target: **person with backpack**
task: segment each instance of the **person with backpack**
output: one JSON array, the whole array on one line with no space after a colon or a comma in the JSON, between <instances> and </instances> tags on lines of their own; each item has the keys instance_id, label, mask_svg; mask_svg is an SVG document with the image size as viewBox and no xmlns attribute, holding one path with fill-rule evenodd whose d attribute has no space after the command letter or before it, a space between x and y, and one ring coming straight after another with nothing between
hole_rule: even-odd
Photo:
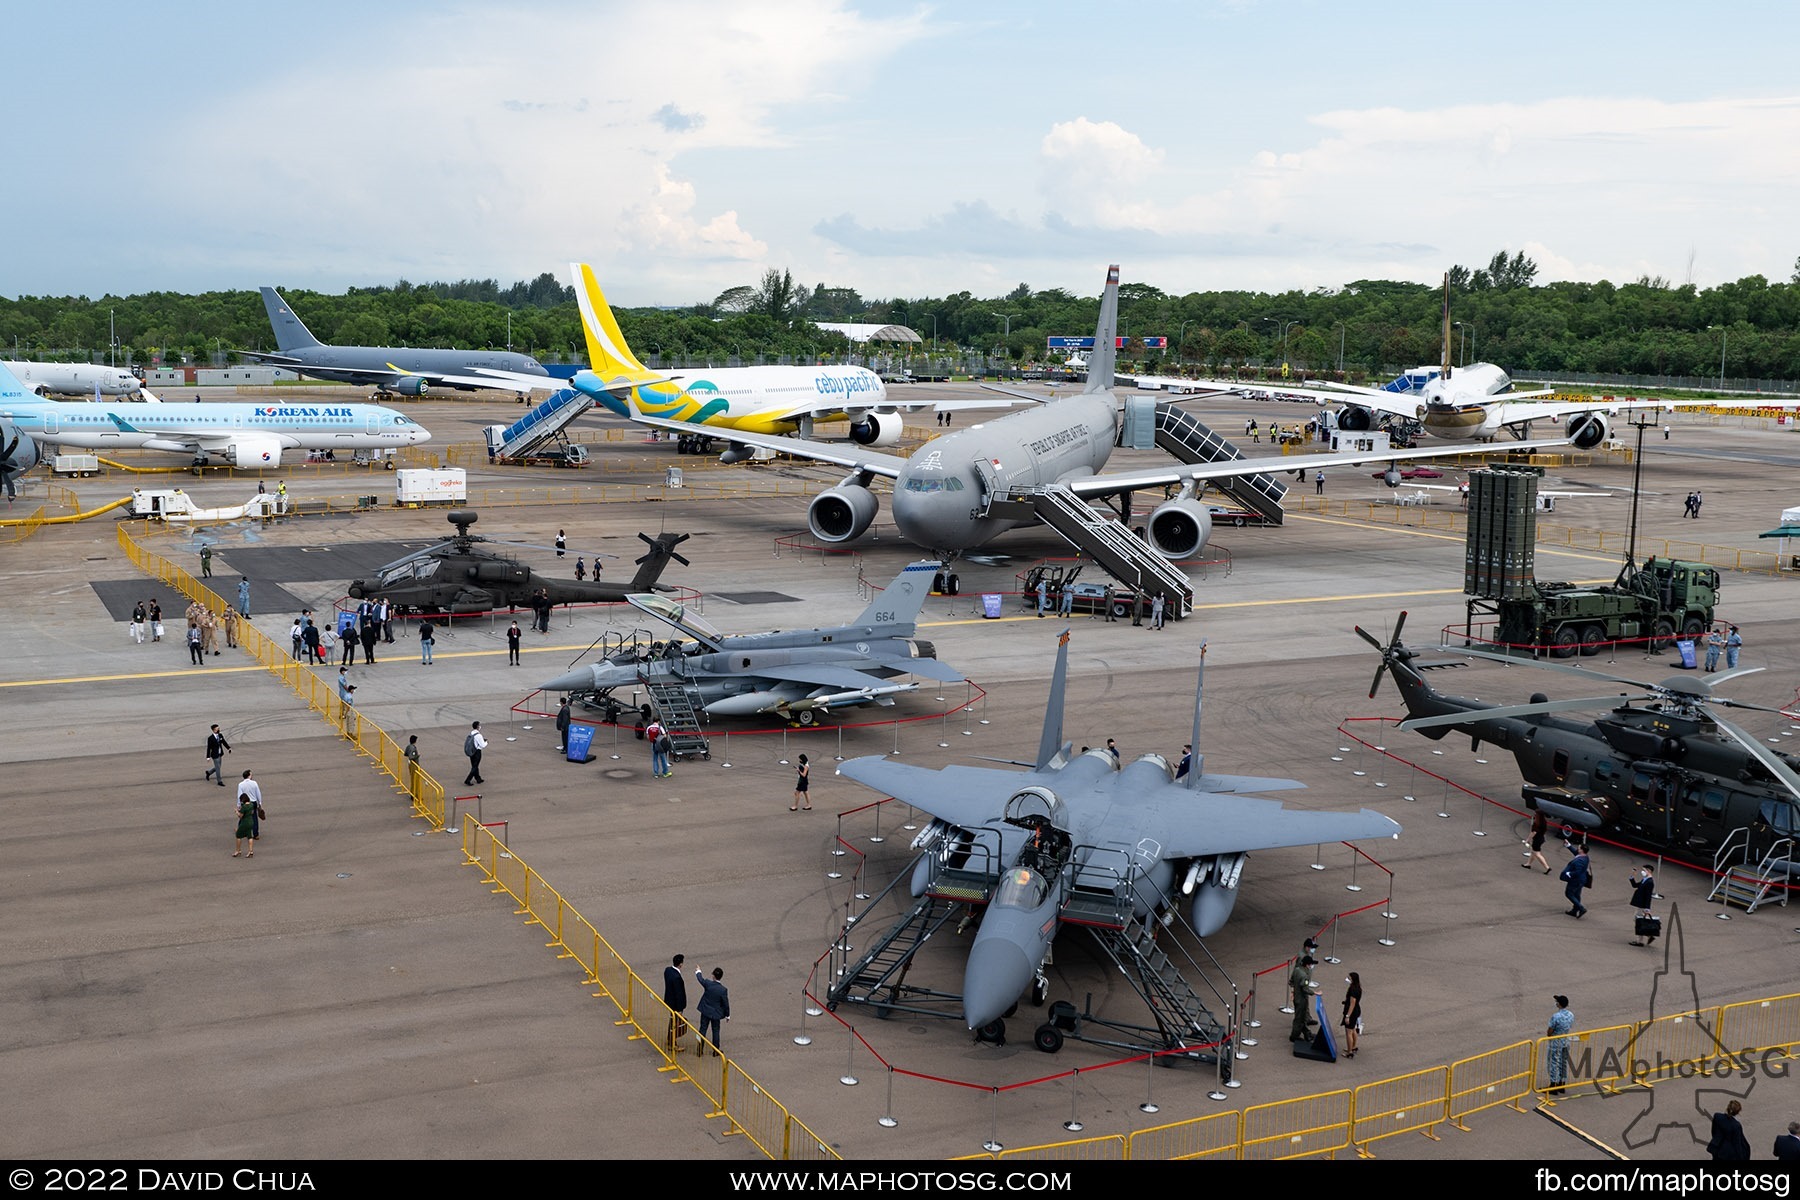
<instances>
[{"instance_id":1,"label":"person with backpack","mask_svg":"<svg viewBox=\"0 0 1800 1200\"><path fill-rule=\"evenodd\" d=\"M435 628L430 620L422 620L418 628L421 651L421 665L432 665L434 644Z\"/></svg>"},{"instance_id":2,"label":"person with backpack","mask_svg":"<svg viewBox=\"0 0 1800 1200\"><path fill-rule=\"evenodd\" d=\"M654 777L662 778L673 775L669 757L672 744L665 728L659 719L654 718L645 729L645 737L650 743Z\"/></svg>"},{"instance_id":3,"label":"person with backpack","mask_svg":"<svg viewBox=\"0 0 1800 1200\"><path fill-rule=\"evenodd\" d=\"M469 771L464 780L465 785L481 784L485 782L480 774L480 765L483 752L488 744L485 736L481 734L479 721L474 721L464 743L464 752L470 763Z\"/></svg>"}]
</instances>

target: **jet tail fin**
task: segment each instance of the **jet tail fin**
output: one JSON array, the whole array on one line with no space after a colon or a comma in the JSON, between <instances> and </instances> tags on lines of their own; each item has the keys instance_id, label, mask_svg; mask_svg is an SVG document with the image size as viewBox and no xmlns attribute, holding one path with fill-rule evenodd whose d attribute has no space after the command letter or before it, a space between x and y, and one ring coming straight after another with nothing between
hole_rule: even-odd
<instances>
[{"instance_id":1,"label":"jet tail fin","mask_svg":"<svg viewBox=\"0 0 1800 1200\"><path fill-rule=\"evenodd\" d=\"M1094 346L1088 358L1087 369L1088 375L1083 394L1110 391L1114 384L1115 376L1119 265L1109 265L1096 328Z\"/></svg>"},{"instance_id":2,"label":"jet tail fin","mask_svg":"<svg viewBox=\"0 0 1800 1200\"><path fill-rule=\"evenodd\" d=\"M1201 724L1203 701L1204 671L1207 642L1202 640L1199 653L1199 662L1194 710L1190 744L1192 748L1188 775L1183 780L1190 790L1200 790L1200 781L1204 771L1204 754L1201 748Z\"/></svg>"},{"instance_id":3,"label":"jet tail fin","mask_svg":"<svg viewBox=\"0 0 1800 1200\"><path fill-rule=\"evenodd\" d=\"M261 294L276 338L278 349L285 352L316 347L322 345L292 310L283 297L273 287L261 287Z\"/></svg>"},{"instance_id":4,"label":"jet tail fin","mask_svg":"<svg viewBox=\"0 0 1800 1200\"><path fill-rule=\"evenodd\" d=\"M1450 287L1446 271L1443 284L1441 378L1447 382L1451 377L1452 371L1451 335L1452 325L1450 313Z\"/></svg>"},{"instance_id":5,"label":"jet tail fin","mask_svg":"<svg viewBox=\"0 0 1800 1200\"><path fill-rule=\"evenodd\" d=\"M876 594L869 605L852 624L857 625L888 625L901 624L914 625L931 590L932 576L943 567L943 562L927 560L906 565L887 588Z\"/></svg>"},{"instance_id":6,"label":"jet tail fin","mask_svg":"<svg viewBox=\"0 0 1800 1200\"><path fill-rule=\"evenodd\" d=\"M1066 627L1059 636L1057 656L1045 713L1045 718L1037 756L1037 766L1040 770L1048 766L1061 750L1063 743L1064 703L1068 666L1068 648L1070 633Z\"/></svg>"},{"instance_id":7,"label":"jet tail fin","mask_svg":"<svg viewBox=\"0 0 1800 1200\"><path fill-rule=\"evenodd\" d=\"M582 263L570 263L571 271L592 371L609 382L622 378L652 380L658 378L637 359L627 343L591 267Z\"/></svg>"}]
</instances>

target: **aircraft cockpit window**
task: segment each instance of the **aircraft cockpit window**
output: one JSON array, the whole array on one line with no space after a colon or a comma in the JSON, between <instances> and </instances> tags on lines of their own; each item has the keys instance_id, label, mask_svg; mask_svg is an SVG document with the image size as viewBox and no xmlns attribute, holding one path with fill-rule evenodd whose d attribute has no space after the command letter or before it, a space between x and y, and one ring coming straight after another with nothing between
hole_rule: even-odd
<instances>
[{"instance_id":1,"label":"aircraft cockpit window","mask_svg":"<svg viewBox=\"0 0 1800 1200\"><path fill-rule=\"evenodd\" d=\"M1559 749L1552 754L1552 774L1559 780L1566 778L1568 774L1570 765L1570 755L1567 750Z\"/></svg>"},{"instance_id":2,"label":"aircraft cockpit window","mask_svg":"<svg viewBox=\"0 0 1800 1200\"><path fill-rule=\"evenodd\" d=\"M649 594L639 594L629 598L634 605L672 625L685 628L706 639L716 641L723 635L705 619L686 609L685 605L660 596Z\"/></svg>"},{"instance_id":3,"label":"aircraft cockpit window","mask_svg":"<svg viewBox=\"0 0 1800 1200\"><path fill-rule=\"evenodd\" d=\"M1770 799L1762 802L1759 809L1759 817L1762 823L1768 826L1778 837L1793 837L1800 832L1800 817L1793 802L1788 800Z\"/></svg>"},{"instance_id":4,"label":"aircraft cockpit window","mask_svg":"<svg viewBox=\"0 0 1800 1200\"><path fill-rule=\"evenodd\" d=\"M1043 902L1048 893L1048 883L1044 876L1027 867L1016 867L1008 871L994 894L993 904L1001 907L1022 908L1034 908Z\"/></svg>"}]
</instances>

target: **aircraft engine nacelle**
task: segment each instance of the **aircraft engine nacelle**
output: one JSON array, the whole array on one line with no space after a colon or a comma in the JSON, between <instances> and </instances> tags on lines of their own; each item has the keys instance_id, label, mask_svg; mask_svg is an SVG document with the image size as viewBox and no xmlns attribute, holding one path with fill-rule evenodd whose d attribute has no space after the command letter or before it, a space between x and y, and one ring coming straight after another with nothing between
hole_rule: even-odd
<instances>
[{"instance_id":1,"label":"aircraft engine nacelle","mask_svg":"<svg viewBox=\"0 0 1800 1200\"><path fill-rule=\"evenodd\" d=\"M1338 429L1349 432L1369 431L1373 426L1373 415L1370 409L1358 406L1346 406L1338 412L1336 423Z\"/></svg>"},{"instance_id":2,"label":"aircraft engine nacelle","mask_svg":"<svg viewBox=\"0 0 1800 1200\"><path fill-rule=\"evenodd\" d=\"M1389 488L1396 489L1402 485L1403 478L1399 470L1395 467L1390 466L1382 476L1382 481Z\"/></svg>"},{"instance_id":3,"label":"aircraft engine nacelle","mask_svg":"<svg viewBox=\"0 0 1800 1200\"><path fill-rule=\"evenodd\" d=\"M1193 556L1205 546L1212 530L1212 520L1206 506L1191 498L1177 497L1162 504L1152 512L1147 525L1149 541L1157 552L1171 559L1185 559Z\"/></svg>"},{"instance_id":4,"label":"aircraft engine nacelle","mask_svg":"<svg viewBox=\"0 0 1800 1200\"><path fill-rule=\"evenodd\" d=\"M888 446L897 444L901 438L904 426L902 417L897 413L868 412L853 420L850 426L850 433L853 441L860 445Z\"/></svg>"},{"instance_id":5,"label":"aircraft engine nacelle","mask_svg":"<svg viewBox=\"0 0 1800 1200\"><path fill-rule=\"evenodd\" d=\"M1238 894L1238 889L1224 886L1216 883L1205 883L1196 887L1189 908L1189 921L1200 938L1212 937L1225 925L1234 907Z\"/></svg>"},{"instance_id":6,"label":"aircraft engine nacelle","mask_svg":"<svg viewBox=\"0 0 1800 1200\"><path fill-rule=\"evenodd\" d=\"M840 543L855 539L868 529L879 509L879 499L867 488L854 483L840 485L817 495L808 507L808 524L813 536L826 543Z\"/></svg>"},{"instance_id":7,"label":"aircraft engine nacelle","mask_svg":"<svg viewBox=\"0 0 1800 1200\"><path fill-rule=\"evenodd\" d=\"M1610 423L1604 413L1592 412L1572 419L1568 426L1568 434L1575 446L1581 449L1591 449L1599 445L1609 437L1611 430Z\"/></svg>"},{"instance_id":8,"label":"aircraft engine nacelle","mask_svg":"<svg viewBox=\"0 0 1800 1200\"><path fill-rule=\"evenodd\" d=\"M0 474L11 475L28 471L43 460L37 441L9 422L0 421Z\"/></svg>"},{"instance_id":9,"label":"aircraft engine nacelle","mask_svg":"<svg viewBox=\"0 0 1800 1200\"><path fill-rule=\"evenodd\" d=\"M751 458L756 448L743 443L730 443L725 451L720 454L718 461L723 464L734 464Z\"/></svg>"},{"instance_id":10,"label":"aircraft engine nacelle","mask_svg":"<svg viewBox=\"0 0 1800 1200\"><path fill-rule=\"evenodd\" d=\"M274 436L249 434L241 435L228 445L223 452L223 456L236 467L251 469L271 468L278 467L281 462L283 446L280 440Z\"/></svg>"},{"instance_id":11,"label":"aircraft engine nacelle","mask_svg":"<svg viewBox=\"0 0 1800 1200\"><path fill-rule=\"evenodd\" d=\"M384 390L400 395L413 396L421 396L427 393L428 385L425 379L415 376L405 376L388 382L384 386Z\"/></svg>"}]
</instances>

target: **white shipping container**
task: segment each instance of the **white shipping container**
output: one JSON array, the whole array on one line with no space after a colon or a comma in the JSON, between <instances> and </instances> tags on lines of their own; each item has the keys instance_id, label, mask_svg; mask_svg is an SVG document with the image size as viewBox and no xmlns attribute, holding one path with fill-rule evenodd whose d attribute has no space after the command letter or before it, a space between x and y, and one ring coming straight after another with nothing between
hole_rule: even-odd
<instances>
[{"instance_id":1,"label":"white shipping container","mask_svg":"<svg viewBox=\"0 0 1800 1200\"><path fill-rule=\"evenodd\" d=\"M400 505L416 505L434 503L461 503L467 500L466 471L460 468L443 469L404 469L395 471L395 504Z\"/></svg>"},{"instance_id":2,"label":"white shipping container","mask_svg":"<svg viewBox=\"0 0 1800 1200\"><path fill-rule=\"evenodd\" d=\"M97 474L100 468L98 456L91 454L56 454L52 460L52 473L59 475L72 475L91 476Z\"/></svg>"}]
</instances>

